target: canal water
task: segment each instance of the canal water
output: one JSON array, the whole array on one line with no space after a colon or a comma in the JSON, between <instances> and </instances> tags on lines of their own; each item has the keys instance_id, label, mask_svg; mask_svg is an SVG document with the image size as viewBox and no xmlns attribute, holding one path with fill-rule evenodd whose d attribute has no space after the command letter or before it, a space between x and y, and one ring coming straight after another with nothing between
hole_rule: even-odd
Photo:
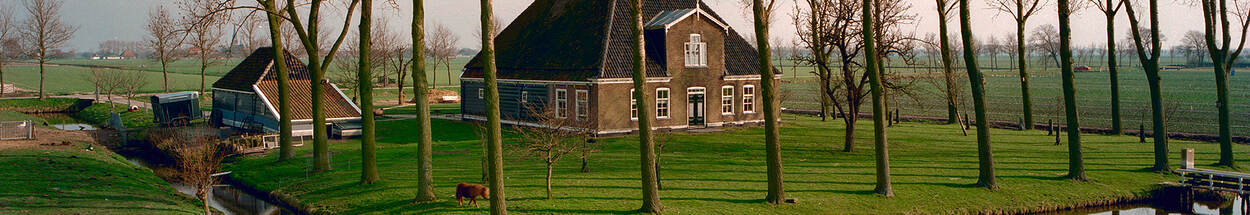
<instances>
[{"instance_id":1,"label":"canal water","mask_svg":"<svg viewBox=\"0 0 1250 215\"><path fill-rule=\"evenodd\" d=\"M1136 215L1189 214L1212 215L1250 215L1250 210L1247 206L1245 199L1239 197L1224 204L1215 204L1194 202L1192 211L1176 211L1166 210L1146 204L1124 205L1119 206L1079 209L1048 214L1069 215Z\"/></svg>"},{"instance_id":2,"label":"canal water","mask_svg":"<svg viewBox=\"0 0 1250 215\"><path fill-rule=\"evenodd\" d=\"M290 211L269 202L265 200L251 195L228 184L215 185L208 202L211 207L228 215L276 215L295 214ZM195 189L189 185L170 181L171 186L181 193L194 197L195 195ZM131 158L127 160L136 165L148 168L154 168L146 162L140 159Z\"/></svg>"},{"instance_id":3,"label":"canal water","mask_svg":"<svg viewBox=\"0 0 1250 215\"><path fill-rule=\"evenodd\" d=\"M62 113L44 113L42 114L32 114L35 116L41 118L51 126L61 130L96 130L97 128L91 124L77 119L73 117L68 114Z\"/></svg>"}]
</instances>

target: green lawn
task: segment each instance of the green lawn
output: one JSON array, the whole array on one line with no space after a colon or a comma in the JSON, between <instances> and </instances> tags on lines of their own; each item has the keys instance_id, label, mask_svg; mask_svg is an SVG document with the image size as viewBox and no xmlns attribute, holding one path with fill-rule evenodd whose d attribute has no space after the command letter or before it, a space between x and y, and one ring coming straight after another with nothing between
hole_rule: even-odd
<instances>
[{"instance_id":1,"label":"green lawn","mask_svg":"<svg viewBox=\"0 0 1250 215\"><path fill-rule=\"evenodd\" d=\"M170 187L169 183L154 175L151 170L130 163L121 156L108 151L84 151L81 142L59 149L20 149L0 150L0 172L0 204L0 214L199 214L204 212L197 199L180 194Z\"/></svg>"},{"instance_id":2,"label":"green lawn","mask_svg":"<svg viewBox=\"0 0 1250 215\"><path fill-rule=\"evenodd\" d=\"M820 122L813 117L786 115L782 135L787 195L799 199L799 204L772 206L760 202L766 191L763 138L761 128L745 128L711 134L674 134L664 154L662 199L668 214L698 214L973 213L994 210L1015 210L1058 206L1139 195L1157 183L1179 179L1175 176L1144 171L1152 162L1152 146L1129 136L1084 135L1086 161L1090 183L1073 182L1062 178L1066 171L1066 145L1053 145L1053 138L1040 131L992 130L1000 190L992 191L975 187L977 168L975 135L962 137L955 126L908 123L890 129L892 174L896 197L886 199L872 193L875 181L870 125L862 124L855 153L834 152L842 147L840 122ZM331 144L333 171L318 175L307 175L311 146L298 147L299 158L276 164L272 154L245 158L227 166L235 177L262 190L271 190L300 199L303 203L322 211L347 214L369 213L484 214L488 208L457 207L452 197L455 183L480 181L480 145L469 124L434 119L436 192L441 202L429 205L411 204L415 189L414 131L412 121L378 122L378 163L383 181L373 185L359 185L359 143L351 140ZM509 210L523 214L575 213L584 214L607 214L628 213L639 206L638 149L633 137L603 139L603 151L593 156L590 173L579 173L577 158L567 158L556 165L554 200L543 199L543 167L538 161L506 155L505 168ZM1170 149L1174 165L1179 162L1176 157L1181 148L1196 148L1200 166L1216 162L1217 144L1174 141ZM1250 147L1237 145L1236 154L1250 154ZM1250 162L1244 155L1240 162Z\"/></svg>"},{"instance_id":3,"label":"green lawn","mask_svg":"<svg viewBox=\"0 0 1250 215\"><path fill-rule=\"evenodd\" d=\"M90 75L91 68L73 66L46 66L45 92L52 95L94 92L94 85L86 79ZM10 65L5 67L5 81L25 90L33 92L37 92L39 88L40 74L37 65ZM169 77L171 91L199 90L201 79L199 75L171 73ZM143 72L147 80L146 85L140 88L139 92L161 92L163 88L163 75L158 72ZM209 88L219 77L217 76L208 76L206 81Z\"/></svg>"},{"instance_id":4,"label":"green lawn","mask_svg":"<svg viewBox=\"0 0 1250 215\"><path fill-rule=\"evenodd\" d=\"M135 59L113 60L69 59L59 59L50 61L50 63L57 64L85 66L93 66L154 72L158 73L162 71L161 65L158 61L151 59ZM181 59L170 64L167 69L170 73L189 74L199 76L201 62L196 58L188 58L186 59ZM241 62L242 58L234 58L230 59L222 59L211 65L205 72L208 76L222 76Z\"/></svg>"}]
</instances>

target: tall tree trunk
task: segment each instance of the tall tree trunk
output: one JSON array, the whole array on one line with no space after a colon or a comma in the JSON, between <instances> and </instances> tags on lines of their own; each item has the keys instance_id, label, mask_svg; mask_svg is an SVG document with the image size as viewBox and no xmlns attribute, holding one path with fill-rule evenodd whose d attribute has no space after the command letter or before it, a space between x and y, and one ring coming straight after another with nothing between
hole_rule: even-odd
<instances>
[{"instance_id":1,"label":"tall tree trunk","mask_svg":"<svg viewBox=\"0 0 1250 215\"><path fill-rule=\"evenodd\" d=\"M291 109L290 104L290 89L288 64L284 63L286 59L285 51L281 35L281 18L271 13L266 13L270 32L273 51L274 66L278 73L277 78L279 90L278 96L279 104L279 128L280 132L279 139L279 160L283 161L291 159L295 157L292 141L292 128L290 114ZM264 0L266 10L276 10L275 0Z\"/></svg>"},{"instance_id":2,"label":"tall tree trunk","mask_svg":"<svg viewBox=\"0 0 1250 215\"><path fill-rule=\"evenodd\" d=\"M1078 181L1088 181L1083 163L1083 155L1081 147L1079 118L1076 100L1076 93L1074 81L1073 63L1071 47L1071 37L1070 16L1071 14L1069 0L1059 0L1058 3L1060 46L1060 53L1062 80L1065 108L1068 137L1069 165L1068 178Z\"/></svg>"},{"instance_id":3,"label":"tall tree trunk","mask_svg":"<svg viewBox=\"0 0 1250 215\"><path fill-rule=\"evenodd\" d=\"M1031 97L1029 87L1029 78L1026 59L1027 58L1024 33L1025 33L1025 21L1020 21L1017 26L1017 46L1018 54L1020 83L1022 99L1022 109L1024 121L1024 129L1033 129L1033 119ZM979 117L978 122L982 121Z\"/></svg>"},{"instance_id":4,"label":"tall tree trunk","mask_svg":"<svg viewBox=\"0 0 1250 215\"><path fill-rule=\"evenodd\" d=\"M202 201L203 207L205 214L205 215L209 215L213 214L209 202L208 197L209 199L209 192L205 192L201 191L201 192L205 193L199 196Z\"/></svg>"},{"instance_id":5,"label":"tall tree trunk","mask_svg":"<svg viewBox=\"0 0 1250 215\"><path fill-rule=\"evenodd\" d=\"M1112 133L1118 135L1124 134L1123 129L1120 104L1119 91L1118 71L1115 34L1115 11L1106 14L1107 22L1107 57L1108 61L1107 66L1109 74L1111 92ZM1106 8L1109 10L1116 10L1114 0L1106 0Z\"/></svg>"},{"instance_id":6,"label":"tall tree trunk","mask_svg":"<svg viewBox=\"0 0 1250 215\"><path fill-rule=\"evenodd\" d=\"M492 0L481 0L481 35L484 82L485 86L487 126L487 137L490 171L489 183L491 195L491 215L502 215L507 213L505 199L503 175L502 141L499 96L495 61L494 40L495 34L493 30L493 11Z\"/></svg>"},{"instance_id":7,"label":"tall tree trunk","mask_svg":"<svg viewBox=\"0 0 1250 215\"><path fill-rule=\"evenodd\" d=\"M1218 118L1219 128L1220 158L1217 165L1230 166L1236 166L1232 148L1230 114L1230 103L1228 90L1229 74L1244 46L1247 25L1240 26L1242 30L1242 38L1236 50L1231 50L1232 35L1228 15L1226 0L1202 0L1201 2L1204 13L1205 40L1209 56L1212 61L1216 78ZM1221 41L1216 39L1217 34L1222 35ZM1239 3L1234 0L1234 4Z\"/></svg>"},{"instance_id":8,"label":"tall tree trunk","mask_svg":"<svg viewBox=\"0 0 1250 215\"><path fill-rule=\"evenodd\" d=\"M634 43L631 47L632 59L632 77L634 89L634 97L637 103L638 119L641 181L642 205L638 212L649 213L658 213L663 210L658 189L658 183L656 179L657 172L654 134L651 128L655 117L650 108L641 107L654 107L650 90L646 84L645 45L642 11L643 4L641 0L630 0L630 19L632 30L631 38Z\"/></svg>"},{"instance_id":9,"label":"tall tree trunk","mask_svg":"<svg viewBox=\"0 0 1250 215\"><path fill-rule=\"evenodd\" d=\"M888 149L885 120L887 119L887 114L885 109L885 99L883 98L882 69L879 64L882 59L878 59L874 34L877 29L866 29L861 31L863 36L866 71L869 75L873 107L874 134L876 169L876 185L875 192L888 198L894 195L890 178L889 167ZM866 28L877 28L874 24L873 0L862 0L862 25Z\"/></svg>"},{"instance_id":10,"label":"tall tree trunk","mask_svg":"<svg viewBox=\"0 0 1250 215\"><path fill-rule=\"evenodd\" d=\"M953 64L953 54L951 53L950 44L948 33L949 31L947 21L948 13L946 0L938 0L939 23L939 31L940 49L946 90L947 114L947 124L958 123L957 93L954 91L959 87L955 82L953 75L954 71Z\"/></svg>"},{"instance_id":11,"label":"tall tree trunk","mask_svg":"<svg viewBox=\"0 0 1250 215\"><path fill-rule=\"evenodd\" d=\"M430 108L428 100L428 87L426 62L424 49L425 45L424 16L424 0L413 0L412 38L413 52L412 74L414 93L414 105L417 113L417 144L418 190L414 201L421 202L435 201L437 198L434 192L432 172L432 135L430 117Z\"/></svg>"},{"instance_id":12,"label":"tall tree trunk","mask_svg":"<svg viewBox=\"0 0 1250 215\"><path fill-rule=\"evenodd\" d=\"M1127 13L1129 18L1131 31L1139 60L1146 73L1149 87L1151 100L1153 137L1154 137L1154 165L1151 170L1162 172L1169 172L1171 171L1167 157L1168 149L1168 140L1166 128L1165 115L1163 108L1160 83L1161 81L1159 63L1159 59L1161 55L1161 43L1159 34L1158 13L1158 9L1157 0L1149 0L1149 7L1148 12L1150 16L1149 25L1150 43L1149 54L1147 54L1147 48L1143 42L1138 20L1134 11L1134 7L1125 7Z\"/></svg>"},{"instance_id":13,"label":"tall tree trunk","mask_svg":"<svg viewBox=\"0 0 1250 215\"><path fill-rule=\"evenodd\" d=\"M991 189L997 189L996 177L994 171L993 155L991 147L987 113L984 96L984 79L979 67L974 50L976 45L973 39L973 35L970 23L969 0L960 0L960 12L961 34L963 41L964 60L969 77L973 98L973 103L976 119L978 146L979 170L979 175L977 185ZM1021 70L1023 75L1024 56L1023 53L1020 53ZM1022 51L1022 47L1018 47Z\"/></svg>"},{"instance_id":14,"label":"tall tree trunk","mask_svg":"<svg viewBox=\"0 0 1250 215\"><path fill-rule=\"evenodd\" d=\"M361 184L373 184L379 180L376 158L375 146L373 101L372 86L369 82L369 78L372 72L372 65L370 64L371 54L371 35L372 7L372 0L361 0L361 11L359 28L359 50L358 79L360 80L361 96L362 122L362 134L361 141L362 163Z\"/></svg>"},{"instance_id":15,"label":"tall tree trunk","mask_svg":"<svg viewBox=\"0 0 1250 215\"><path fill-rule=\"evenodd\" d=\"M765 6L762 0L753 0L753 7L754 26L756 37L757 51L759 55L759 71L761 75L761 94L764 101L763 106L765 126L766 161L768 176L768 191L765 201L775 205L787 201L783 186L780 137L779 130L780 104L777 98L776 75L771 65L771 55L768 32L769 26L767 19L769 6Z\"/></svg>"},{"instance_id":16,"label":"tall tree trunk","mask_svg":"<svg viewBox=\"0 0 1250 215\"><path fill-rule=\"evenodd\" d=\"M201 72L201 86L199 92L201 94L205 93L206 85L206 71L208 67L208 55L205 50L202 49L200 54L201 62L200 68Z\"/></svg>"}]
</instances>

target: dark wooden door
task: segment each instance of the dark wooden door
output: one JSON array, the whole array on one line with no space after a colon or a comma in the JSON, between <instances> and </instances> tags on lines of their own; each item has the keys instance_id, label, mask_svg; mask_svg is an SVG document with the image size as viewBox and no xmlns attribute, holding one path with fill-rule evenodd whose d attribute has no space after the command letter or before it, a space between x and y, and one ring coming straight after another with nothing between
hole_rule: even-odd
<instances>
[{"instance_id":1,"label":"dark wooden door","mask_svg":"<svg viewBox=\"0 0 1250 215\"><path fill-rule=\"evenodd\" d=\"M705 94L690 94L688 100L688 106L687 110L689 122L687 123L690 125L705 125Z\"/></svg>"}]
</instances>

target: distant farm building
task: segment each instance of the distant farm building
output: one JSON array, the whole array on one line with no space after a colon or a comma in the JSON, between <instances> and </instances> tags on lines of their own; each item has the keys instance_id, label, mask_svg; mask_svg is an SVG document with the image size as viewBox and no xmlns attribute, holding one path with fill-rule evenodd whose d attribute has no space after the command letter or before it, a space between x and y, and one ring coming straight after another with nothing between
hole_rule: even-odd
<instances>
[{"instance_id":1,"label":"distant farm building","mask_svg":"<svg viewBox=\"0 0 1250 215\"><path fill-rule=\"evenodd\" d=\"M210 121L215 125L224 126L247 132L264 133L279 132L277 71L274 71L273 49L269 47L257 49L232 70L213 84L213 108ZM310 74L305 64L288 52L284 52L289 71L289 88L293 137L309 138L313 135L311 99L312 99ZM325 90L322 97L329 132L338 136L359 136L361 113L359 108L333 84L326 81L320 81Z\"/></svg>"},{"instance_id":2,"label":"distant farm building","mask_svg":"<svg viewBox=\"0 0 1250 215\"><path fill-rule=\"evenodd\" d=\"M632 99L632 35L629 0L536 0L496 38L496 59L501 112L506 124L527 124L525 120L533 118L528 107L538 106L545 110L555 109L557 117L586 122L599 134L628 133L637 130L637 109L644 108L656 114L655 127L667 129L689 129L759 123L763 121L761 93L759 89L761 78L756 50L734 29L706 5L697 0L644 0L642 9L645 28L647 91L655 100L652 107L639 107ZM482 58L479 54L467 64L461 78L462 117L467 120L484 120L485 110Z\"/></svg>"}]
</instances>

